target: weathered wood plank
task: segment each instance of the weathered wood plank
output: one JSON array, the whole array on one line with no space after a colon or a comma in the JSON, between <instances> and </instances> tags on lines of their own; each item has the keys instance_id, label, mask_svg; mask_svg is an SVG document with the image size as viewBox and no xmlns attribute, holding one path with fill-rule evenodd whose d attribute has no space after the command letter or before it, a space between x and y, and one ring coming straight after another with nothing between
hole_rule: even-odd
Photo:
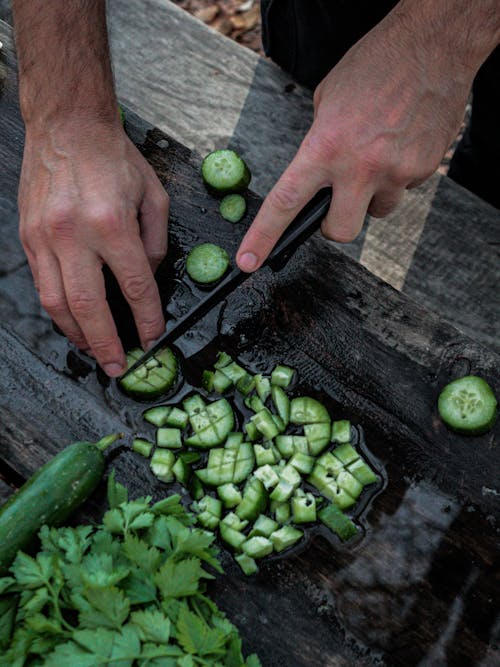
<instances>
[{"instance_id":1,"label":"weathered wood plank","mask_svg":"<svg viewBox=\"0 0 500 667\"><path fill-rule=\"evenodd\" d=\"M11 496L15 489L11 485L6 483L0 475L0 506L4 504L9 497Z\"/></svg>"}]
</instances>

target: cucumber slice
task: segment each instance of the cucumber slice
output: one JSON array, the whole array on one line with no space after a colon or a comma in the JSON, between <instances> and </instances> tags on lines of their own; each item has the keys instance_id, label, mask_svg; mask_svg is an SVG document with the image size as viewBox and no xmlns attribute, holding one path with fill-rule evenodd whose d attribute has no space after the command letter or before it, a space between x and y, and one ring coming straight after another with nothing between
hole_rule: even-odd
<instances>
[{"instance_id":1,"label":"cucumber slice","mask_svg":"<svg viewBox=\"0 0 500 667\"><path fill-rule=\"evenodd\" d=\"M228 269L230 261L228 253L221 247L211 243L204 243L194 247L189 253L186 259L186 270L190 278L194 281L201 284L210 284L220 279Z\"/></svg>"},{"instance_id":2,"label":"cucumber slice","mask_svg":"<svg viewBox=\"0 0 500 667\"><path fill-rule=\"evenodd\" d=\"M305 424L310 424L322 422L330 423L330 418L327 409L318 401L310 397L300 397L294 398L291 402L290 411L290 421L294 424L300 425Z\"/></svg>"},{"instance_id":3,"label":"cucumber slice","mask_svg":"<svg viewBox=\"0 0 500 667\"><path fill-rule=\"evenodd\" d=\"M220 204L219 211L222 217L229 222L236 223L242 219L246 211L246 201L243 196L236 194L229 194L223 198Z\"/></svg>"},{"instance_id":4,"label":"cucumber slice","mask_svg":"<svg viewBox=\"0 0 500 667\"><path fill-rule=\"evenodd\" d=\"M134 438L132 443L132 447L133 451L147 458L149 458L151 454L153 447L153 443L145 439L141 438Z\"/></svg>"},{"instance_id":5,"label":"cucumber slice","mask_svg":"<svg viewBox=\"0 0 500 667\"><path fill-rule=\"evenodd\" d=\"M453 431L464 435L478 435L488 432L493 426L497 417L497 400L490 385L482 377L470 375L456 380L446 385L439 395L438 404L438 411L443 422Z\"/></svg>"},{"instance_id":6,"label":"cucumber slice","mask_svg":"<svg viewBox=\"0 0 500 667\"><path fill-rule=\"evenodd\" d=\"M279 365L272 371L271 378L271 384L277 386L285 388L289 386L292 381L295 371L291 368L287 366Z\"/></svg>"},{"instance_id":7,"label":"cucumber slice","mask_svg":"<svg viewBox=\"0 0 500 667\"><path fill-rule=\"evenodd\" d=\"M146 410L143 414L143 419L156 426L161 427L165 425L170 414L173 408L169 406L156 406Z\"/></svg>"},{"instance_id":8,"label":"cucumber slice","mask_svg":"<svg viewBox=\"0 0 500 667\"><path fill-rule=\"evenodd\" d=\"M332 504L329 504L318 512L318 516L322 523L338 536L342 541L346 541L356 535L358 531L354 523L336 506Z\"/></svg>"},{"instance_id":9,"label":"cucumber slice","mask_svg":"<svg viewBox=\"0 0 500 667\"><path fill-rule=\"evenodd\" d=\"M235 424L233 411L230 405L226 399L220 399L196 412L191 412L189 419L191 425L194 431L193 435L185 440L185 444L202 448L210 448L222 444L233 429ZM189 415L191 404L187 406L184 400L184 406Z\"/></svg>"},{"instance_id":10,"label":"cucumber slice","mask_svg":"<svg viewBox=\"0 0 500 667\"><path fill-rule=\"evenodd\" d=\"M177 359L170 348L166 348L155 354L153 358L130 374L120 379L118 382L119 387L126 393L131 396L140 399L150 399L161 395L167 392L172 386L177 378L178 368ZM144 354L141 348L135 348L127 353L127 364L129 368ZM155 365L149 362L155 360Z\"/></svg>"},{"instance_id":11,"label":"cucumber slice","mask_svg":"<svg viewBox=\"0 0 500 667\"><path fill-rule=\"evenodd\" d=\"M251 179L251 174L248 167L241 157L235 151L228 149L211 151L203 160L201 170L203 180L208 189L218 195L241 192L247 188Z\"/></svg>"}]
</instances>

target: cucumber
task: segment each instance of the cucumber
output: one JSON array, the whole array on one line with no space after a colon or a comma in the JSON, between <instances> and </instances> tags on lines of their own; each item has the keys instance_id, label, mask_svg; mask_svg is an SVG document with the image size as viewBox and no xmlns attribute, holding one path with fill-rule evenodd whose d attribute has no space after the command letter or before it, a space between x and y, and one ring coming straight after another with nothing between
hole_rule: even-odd
<instances>
[{"instance_id":1,"label":"cucumber","mask_svg":"<svg viewBox=\"0 0 500 667\"><path fill-rule=\"evenodd\" d=\"M236 223L242 219L246 211L246 202L243 196L236 194L229 194L223 198L220 204L219 211L222 217L229 222Z\"/></svg>"},{"instance_id":2,"label":"cucumber","mask_svg":"<svg viewBox=\"0 0 500 667\"><path fill-rule=\"evenodd\" d=\"M127 394L138 399L151 399L159 396L167 392L173 385L177 378L178 368L177 360L174 354L170 348L165 348L157 353L143 365L136 369L133 373L126 375L118 381L119 387ZM139 359L143 354L143 350L139 348L135 348L127 353L127 363L129 367Z\"/></svg>"},{"instance_id":3,"label":"cucumber","mask_svg":"<svg viewBox=\"0 0 500 667\"><path fill-rule=\"evenodd\" d=\"M186 270L190 278L194 281L201 284L210 284L220 279L225 273L229 266L229 254L221 247L211 243L204 243L196 246L190 251L186 259Z\"/></svg>"},{"instance_id":4,"label":"cucumber","mask_svg":"<svg viewBox=\"0 0 500 667\"><path fill-rule=\"evenodd\" d=\"M251 179L251 174L248 167L244 161L235 151L228 149L211 151L203 160L201 170L203 180L207 188L214 194L223 195L240 192L247 188Z\"/></svg>"},{"instance_id":5,"label":"cucumber","mask_svg":"<svg viewBox=\"0 0 500 667\"><path fill-rule=\"evenodd\" d=\"M493 426L497 417L497 400L491 388L485 380L480 377L470 375L458 379L446 385L440 394L438 401L438 409L441 419L451 430L464 435L480 435L489 431Z\"/></svg>"},{"instance_id":6,"label":"cucumber","mask_svg":"<svg viewBox=\"0 0 500 667\"><path fill-rule=\"evenodd\" d=\"M105 437L96 443L82 441L71 444L60 452L39 469L0 509L0 573L8 568L19 550L29 549L35 541L42 525L59 526L86 500L101 480L105 468L104 449L122 436L122 434L114 434Z\"/></svg>"}]
</instances>

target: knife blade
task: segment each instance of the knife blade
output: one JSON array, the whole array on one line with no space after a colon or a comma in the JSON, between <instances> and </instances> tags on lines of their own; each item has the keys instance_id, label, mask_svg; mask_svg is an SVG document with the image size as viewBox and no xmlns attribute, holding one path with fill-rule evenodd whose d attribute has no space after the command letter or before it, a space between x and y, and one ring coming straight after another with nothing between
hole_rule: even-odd
<instances>
[{"instance_id":1,"label":"knife blade","mask_svg":"<svg viewBox=\"0 0 500 667\"><path fill-rule=\"evenodd\" d=\"M127 376L141 366L162 349L170 345L192 327L213 308L224 300L252 274L243 272L235 267L219 281L212 291L204 297L187 313L173 322L168 331L159 338L148 351L129 367L122 377ZM282 235L262 266L268 266L274 271L279 271L284 267L297 249L319 226L329 208L332 196L332 188L324 188L317 193L299 213Z\"/></svg>"}]
</instances>

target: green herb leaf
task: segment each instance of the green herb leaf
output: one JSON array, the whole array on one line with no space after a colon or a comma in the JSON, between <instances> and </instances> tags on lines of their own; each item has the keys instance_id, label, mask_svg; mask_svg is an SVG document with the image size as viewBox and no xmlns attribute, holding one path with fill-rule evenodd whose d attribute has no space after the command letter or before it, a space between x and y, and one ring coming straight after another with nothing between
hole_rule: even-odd
<instances>
[{"instance_id":1,"label":"green herb leaf","mask_svg":"<svg viewBox=\"0 0 500 667\"><path fill-rule=\"evenodd\" d=\"M213 578L204 571L201 566L200 560L196 558L191 558L178 562L168 559L155 576L154 580L164 598L172 597L177 598L196 594L198 590L199 582L202 577Z\"/></svg>"},{"instance_id":2,"label":"green herb leaf","mask_svg":"<svg viewBox=\"0 0 500 667\"><path fill-rule=\"evenodd\" d=\"M85 611L81 613L79 619L82 626L86 628L115 628L119 629L124 623L128 616L130 611L130 602L121 590L113 586L108 588L87 588L84 592L85 597L94 610L90 611Z\"/></svg>"},{"instance_id":3,"label":"green herb leaf","mask_svg":"<svg viewBox=\"0 0 500 667\"><path fill-rule=\"evenodd\" d=\"M140 611L131 613L131 620L138 630L141 641L152 642L158 644L167 644L170 637L171 622L160 610Z\"/></svg>"},{"instance_id":4,"label":"green herb leaf","mask_svg":"<svg viewBox=\"0 0 500 667\"><path fill-rule=\"evenodd\" d=\"M219 630L211 628L204 620L189 610L186 603L181 606L177 626L177 639L184 650L188 653L201 656L213 655L220 654L223 650L226 639L225 635Z\"/></svg>"}]
</instances>

